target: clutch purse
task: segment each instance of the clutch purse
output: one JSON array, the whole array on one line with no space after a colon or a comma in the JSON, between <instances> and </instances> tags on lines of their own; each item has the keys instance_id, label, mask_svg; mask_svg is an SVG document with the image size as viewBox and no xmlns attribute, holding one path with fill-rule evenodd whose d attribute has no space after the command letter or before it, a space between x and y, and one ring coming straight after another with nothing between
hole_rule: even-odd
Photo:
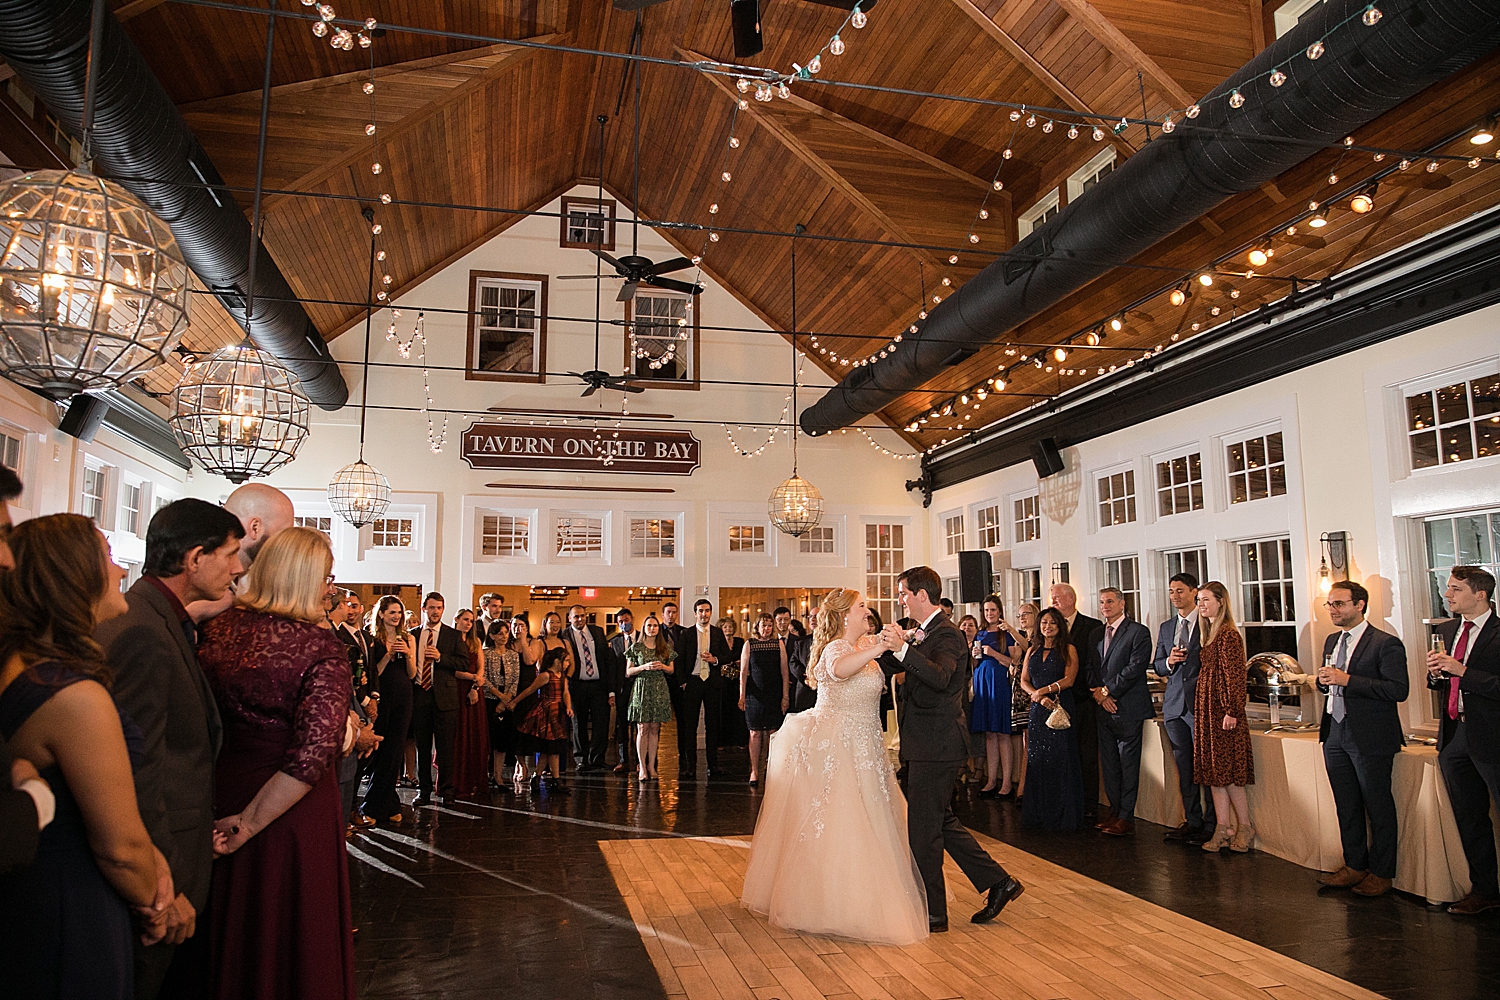
<instances>
[{"instance_id":1,"label":"clutch purse","mask_svg":"<svg viewBox=\"0 0 1500 1000\"><path fill-rule=\"evenodd\" d=\"M1046 720L1046 725L1055 730L1060 730L1069 728L1071 724L1071 720L1069 715L1059 702L1054 707Z\"/></svg>"}]
</instances>

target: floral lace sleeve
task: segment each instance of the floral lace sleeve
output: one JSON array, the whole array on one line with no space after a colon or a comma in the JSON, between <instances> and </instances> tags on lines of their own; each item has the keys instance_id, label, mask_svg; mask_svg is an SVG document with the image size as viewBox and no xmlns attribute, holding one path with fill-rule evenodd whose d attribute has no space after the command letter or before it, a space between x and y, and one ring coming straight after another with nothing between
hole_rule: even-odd
<instances>
[{"instance_id":1,"label":"floral lace sleeve","mask_svg":"<svg viewBox=\"0 0 1500 1000\"><path fill-rule=\"evenodd\" d=\"M305 654L311 661L303 675L293 715L293 738L287 749L281 770L290 776L310 785L316 784L336 758L342 745L346 718L350 708L351 681L349 664L341 643L327 631L311 627L315 635L309 637L304 646Z\"/></svg>"},{"instance_id":2,"label":"floral lace sleeve","mask_svg":"<svg viewBox=\"0 0 1500 1000\"><path fill-rule=\"evenodd\" d=\"M837 639L829 642L824 648L814 669L814 676L818 683L838 683L848 678L837 678L832 671L832 664L842 656L852 651L856 648L854 643L846 639Z\"/></svg>"}]
</instances>

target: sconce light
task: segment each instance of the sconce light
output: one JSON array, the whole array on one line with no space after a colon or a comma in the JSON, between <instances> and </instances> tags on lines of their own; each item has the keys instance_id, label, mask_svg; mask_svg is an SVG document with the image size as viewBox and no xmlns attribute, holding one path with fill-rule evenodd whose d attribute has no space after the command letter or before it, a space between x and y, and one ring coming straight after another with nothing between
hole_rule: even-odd
<instances>
[{"instance_id":1,"label":"sconce light","mask_svg":"<svg viewBox=\"0 0 1500 1000\"><path fill-rule=\"evenodd\" d=\"M1065 584L1070 582L1070 571L1068 562L1053 563L1051 568L1052 582L1055 584L1060 583Z\"/></svg>"},{"instance_id":2,"label":"sconce light","mask_svg":"<svg viewBox=\"0 0 1500 1000\"><path fill-rule=\"evenodd\" d=\"M1349 537L1347 532L1326 532L1319 537L1322 553L1319 572L1319 589L1324 595L1328 594L1335 583L1349 580L1348 545Z\"/></svg>"}]
</instances>

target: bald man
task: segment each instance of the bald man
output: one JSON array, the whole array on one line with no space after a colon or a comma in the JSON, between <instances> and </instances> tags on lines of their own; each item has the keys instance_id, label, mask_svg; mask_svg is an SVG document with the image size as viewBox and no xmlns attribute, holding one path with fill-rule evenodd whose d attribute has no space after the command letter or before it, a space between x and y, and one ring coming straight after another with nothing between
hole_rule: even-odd
<instances>
[{"instance_id":1,"label":"bald man","mask_svg":"<svg viewBox=\"0 0 1500 1000\"><path fill-rule=\"evenodd\" d=\"M224 508L237 516L246 532L241 548L241 560L247 572L263 543L274 534L293 525L295 511L291 499L280 490L262 483L245 483L234 490L224 502Z\"/></svg>"}]
</instances>

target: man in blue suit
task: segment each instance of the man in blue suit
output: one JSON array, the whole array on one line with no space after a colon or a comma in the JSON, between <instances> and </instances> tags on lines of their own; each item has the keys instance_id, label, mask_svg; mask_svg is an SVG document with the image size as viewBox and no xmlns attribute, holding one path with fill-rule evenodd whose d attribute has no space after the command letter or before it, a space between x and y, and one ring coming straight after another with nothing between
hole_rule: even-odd
<instances>
[{"instance_id":1,"label":"man in blue suit","mask_svg":"<svg viewBox=\"0 0 1500 1000\"><path fill-rule=\"evenodd\" d=\"M1340 826L1344 864L1338 871L1318 876L1321 884L1350 889L1363 896L1380 896L1390 888L1397 868L1397 811L1391 787L1393 760L1405 742L1397 705L1407 699L1409 688L1406 653L1400 639L1375 627L1364 619L1370 594L1362 585L1352 581L1334 582L1325 603L1337 631L1326 637L1323 654L1326 665L1317 671L1319 689L1328 693L1320 735ZM1367 816L1370 838L1367 844Z\"/></svg>"},{"instance_id":2,"label":"man in blue suit","mask_svg":"<svg viewBox=\"0 0 1500 1000\"><path fill-rule=\"evenodd\" d=\"M1167 833L1165 840L1199 845L1209 839L1215 826L1215 816L1212 796L1193 781L1193 732L1196 683L1200 667L1200 644L1199 617L1196 611L1197 579L1192 573L1178 573L1169 580L1168 597L1176 613L1160 625L1154 660L1154 672L1168 680L1163 705L1163 720L1177 771L1185 818L1184 824Z\"/></svg>"},{"instance_id":3,"label":"man in blue suit","mask_svg":"<svg viewBox=\"0 0 1500 1000\"><path fill-rule=\"evenodd\" d=\"M1152 647L1149 628L1128 618L1123 592L1108 586L1100 591L1099 607L1105 623L1104 634L1099 643L1096 673L1089 681L1094 699L1102 710L1096 717L1102 779L1110 811L1095 827L1110 836L1133 835L1135 805L1138 789L1143 723L1154 715L1146 676L1151 660Z\"/></svg>"}]
</instances>

